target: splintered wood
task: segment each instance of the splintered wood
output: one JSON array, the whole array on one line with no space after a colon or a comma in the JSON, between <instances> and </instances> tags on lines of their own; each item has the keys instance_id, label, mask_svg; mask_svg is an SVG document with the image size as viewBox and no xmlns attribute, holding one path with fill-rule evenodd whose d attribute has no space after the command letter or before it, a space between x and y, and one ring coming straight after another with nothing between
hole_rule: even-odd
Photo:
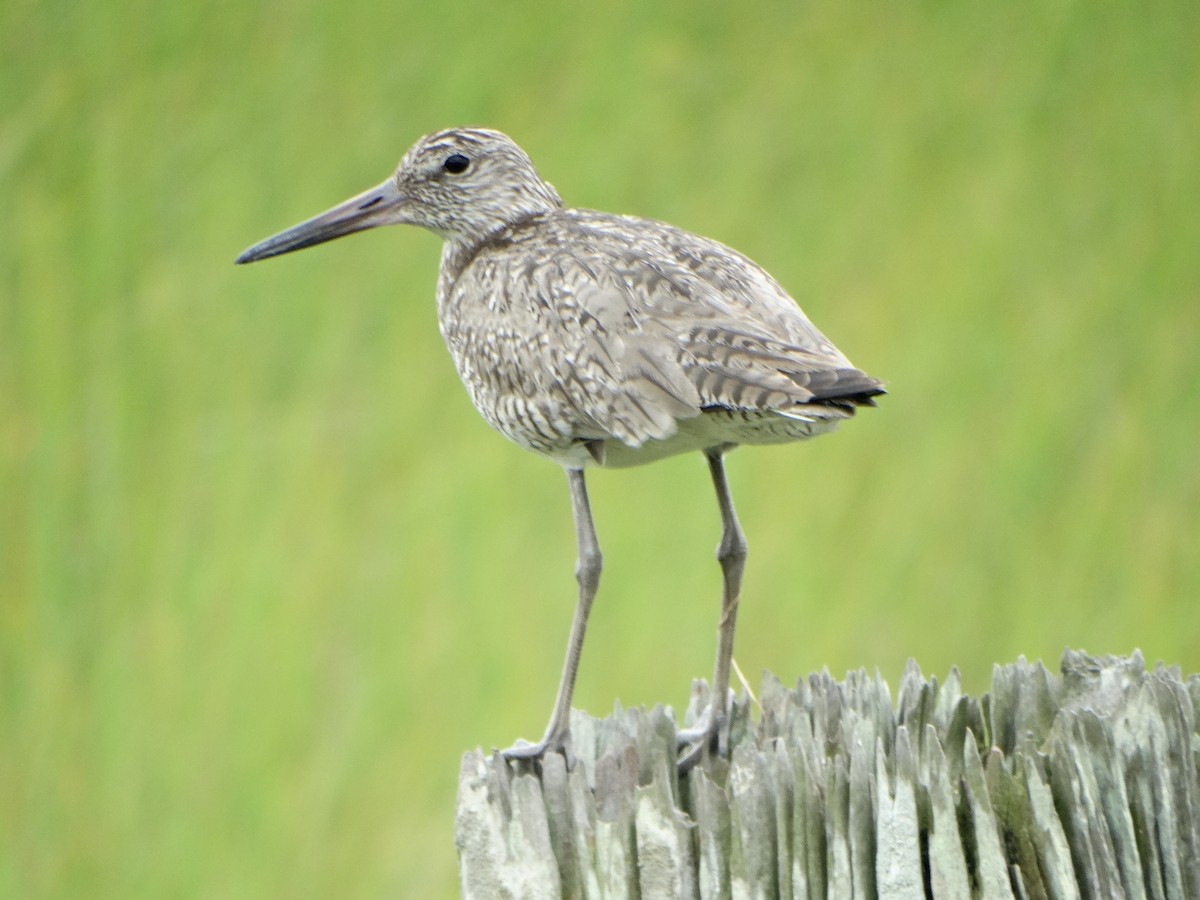
<instances>
[{"instance_id":1,"label":"splintered wood","mask_svg":"<svg viewBox=\"0 0 1200 900\"><path fill-rule=\"evenodd\" d=\"M1068 650L1058 676L1024 660L994 669L991 691L978 699L963 693L956 670L941 684L908 664L894 705L884 680L859 671L838 682L826 672L809 676L791 690L767 675L756 722L745 701L737 703L731 728L732 759L707 758L683 776L676 772L675 724L670 710L620 710L601 721L576 712L572 719L575 765L552 753L539 763L509 763L478 750L464 755L460 776L456 831L463 895L470 898L925 898L1141 898L1171 900L1200 897L1200 745L1195 710L1200 701L1200 678L1160 666L1147 673L1141 656L1096 659ZM701 690L684 718L705 707Z\"/></svg>"}]
</instances>

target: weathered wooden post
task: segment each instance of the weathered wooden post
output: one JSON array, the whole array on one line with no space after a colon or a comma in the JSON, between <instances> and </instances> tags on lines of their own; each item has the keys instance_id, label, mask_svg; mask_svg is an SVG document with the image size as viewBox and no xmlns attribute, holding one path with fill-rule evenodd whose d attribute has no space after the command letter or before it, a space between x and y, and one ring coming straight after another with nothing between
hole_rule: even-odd
<instances>
[{"instance_id":1,"label":"weathered wooden post","mask_svg":"<svg viewBox=\"0 0 1200 900\"><path fill-rule=\"evenodd\" d=\"M755 722L744 700L736 708L730 761L707 760L683 777L675 771L674 724L668 710L619 710L603 721L576 713L573 723L577 764L568 772L560 756L548 756L544 765L509 764L476 750L463 756L456 827L463 894L470 898L644 897L865 898L1200 898L1199 678L1160 666L1147 673L1142 657L1096 659L1068 650L1058 676L1024 660L994 669L991 691L978 699L963 693L955 670L944 683L924 678L914 662L906 668L895 705L883 680L860 671L838 682L823 671L788 689L768 675Z\"/></svg>"}]
</instances>

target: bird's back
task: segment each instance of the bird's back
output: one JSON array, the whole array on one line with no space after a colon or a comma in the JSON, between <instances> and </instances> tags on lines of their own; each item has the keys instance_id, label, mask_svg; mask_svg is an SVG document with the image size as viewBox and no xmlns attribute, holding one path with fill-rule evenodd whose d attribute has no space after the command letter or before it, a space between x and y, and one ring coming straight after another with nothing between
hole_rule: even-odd
<instances>
[{"instance_id":1,"label":"bird's back","mask_svg":"<svg viewBox=\"0 0 1200 900\"><path fill-rule=\"evenodd\" d=\"M556 209L511 225L476 245L446 244L438 290L439 321L444 338L475 405L490 424L518 444L571 465L592 461L625 466L711 445L791 441L827 430L882 391L881 383L858 370L809 321L789 295L759 265L722 244L657 221L575 209Z\"/></svg>"}]
</instances>

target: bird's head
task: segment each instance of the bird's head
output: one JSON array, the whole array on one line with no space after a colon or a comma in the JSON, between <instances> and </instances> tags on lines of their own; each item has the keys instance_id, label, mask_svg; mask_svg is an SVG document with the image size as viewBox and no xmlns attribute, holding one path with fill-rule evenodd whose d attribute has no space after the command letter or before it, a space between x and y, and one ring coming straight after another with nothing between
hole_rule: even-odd
<instances>
[{"instance_id":1,"label":"bird's head","mask_svg":"<svg viewBox=\"0 0 1200 900\"><path fill-rule=\"evenodd\" d=\"M350 199L325 212L254 245L239 256L237 263L246 263L286 253L377 226L407 223L427 228L451 242L473 245L506 226L563 206L555 189L541 177L527 155L511 138L497 131L477 127L444 130L422 138L403 156L393 176L381 184Z\"/></svg>"}]
</instances>

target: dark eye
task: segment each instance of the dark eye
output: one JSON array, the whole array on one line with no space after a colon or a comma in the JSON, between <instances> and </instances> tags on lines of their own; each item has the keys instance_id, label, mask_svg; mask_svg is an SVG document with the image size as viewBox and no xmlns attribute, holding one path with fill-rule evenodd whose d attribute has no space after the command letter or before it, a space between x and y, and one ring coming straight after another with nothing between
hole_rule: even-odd
<instances>
[{"instance_id":1,"label":"dark eye","mask_svg":"<svg viewBox=\"0 0 1200 900\"><path fill-rule=\"evenodd\" d=\"M443 163L443 168L448 172L452 174L460 174L468 169L471 161L464 155L456 153L447 157Z\"/></svg>"}]
</instances>

